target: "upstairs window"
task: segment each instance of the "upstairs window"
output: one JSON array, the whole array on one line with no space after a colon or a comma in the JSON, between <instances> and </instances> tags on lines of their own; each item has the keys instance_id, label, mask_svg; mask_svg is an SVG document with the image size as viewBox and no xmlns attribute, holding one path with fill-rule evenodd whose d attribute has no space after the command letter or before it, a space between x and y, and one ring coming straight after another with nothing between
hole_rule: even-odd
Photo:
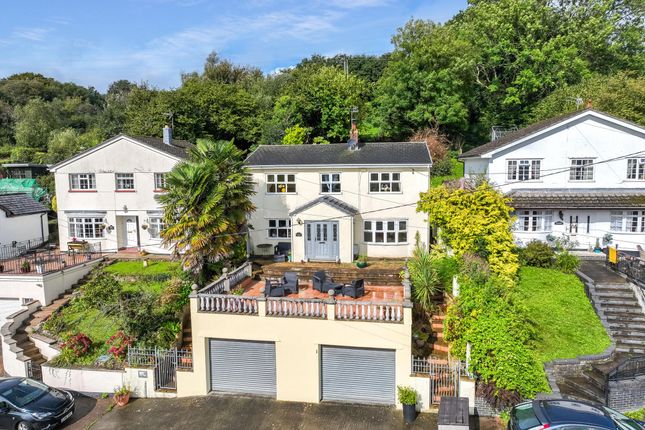
<instances>
[{"instance_id":1,"label":"upstairs window","mask_svg":"<svg viewBox=\"0 0 645 430\"><path fill-rule=\"evenodd\" d=\"M594 177L593 160L591 159L571 159L570 176L570 181L593 181Z\"/></svg>"},{"instance_id":2,"label":"upstairs window","mask_svg":"<svg viewBox=\"0 0 645 430\"><path fill-rule=\"evenodd\" d=\"M341 193L340 173L322 173L321 176L321 193Z\"/></svg>"},{"instance_id":3,"label":"upstairs window","mask_svg":"<svg viewBox=\"0 0 645 430\"><path fill-rule=\"evenodd\" d=\"M134 190L134 173L115 173L116 185L116 190Z\"/></svg>"},{"instance_id":4,"label":"upstairs window","mask_svg":"<svg viewBox=\"0 0 645 430\"><path fill-rule=\"evenodd\" d=\"M96 188L95 175L90 173L85 173L83 174L70 174L69 177L70 186L70 190L95 190Z\"/></svg>"},{"instance_id":5,"label":"upstairs window","mask_svg":"<svg viewBox=\"0 0 645 430\"><path fill-rule=\"evenodd\" d=\"M364 223L364 242L369 243L387 243L391 244L402 243L407 243L407 220L366 220Z\"/></svg>"},{"instance_id":6,"label":"upstairs window","mask_svg":"<svg viewBox=\"0 0 645 430\"><path fill-rule=\"evenodd\" d=\"M269 225L268 234L269 238L291 238L291 219L268 219Z\"/></svg>"},{"instance_id":7,"label":"upstairs window","mask_svg":"<svg viewBox=\"0 0 645 430\"><path fill-rule=\"evenodd\" d=\"M627 179L634 180L645 180L645 158L629 158L627 166Z\"/></svg>"},{"instance_id":8,"label":"upstairs window","mask_svg":"<svg viewBox=\"0 0 645 430\"><path fill-rule=\"evenodd\" d=\"M271 194L288 193L296 193L295 174L267 174L266 179L267 189L267 193Z\"/></svg>"},{"instance_id":9,"label":"upstairs window","mask_svg":"<svg viewBox=\"0 0 645 430\"><path fill-rule=\"evenodd\" d=\"M167 186L166 179L166 173L154 173L154 186L155 190L166 190Z\"/></svg>"},{"instance_id":10,"label":"upstairs window","mask_svg":"<svg viewBox=\"0 0 645 430\"><path fill-rule=\"evenodd\" d=\"M508 160L507 178L509 181L513 180L521 181L536 180L540 180L540 172L541 160Z\"/></svg>"},{"instance_id":11,"label":"upstairs window","mask_svg":"<svg viewBox=\"0 0 645 430\"><path fill-rule=\"evenodd\" d=\"M400 173L391 173L385 172L383 173L370 173L369 180L369 192L401 192L401 188Z\"/></svg>"},{"instance_id":12,"label":"upstairs window","mask_svg":"<svg viewBox=\"0 0 645 430\"><path fill-rule=\"evenodd\" d=\"M552 232L553 216L553 211L549 210L523 210L518 212L518 218L515 229L520 231L533 232Z\"/></svg>"}]
</instances>

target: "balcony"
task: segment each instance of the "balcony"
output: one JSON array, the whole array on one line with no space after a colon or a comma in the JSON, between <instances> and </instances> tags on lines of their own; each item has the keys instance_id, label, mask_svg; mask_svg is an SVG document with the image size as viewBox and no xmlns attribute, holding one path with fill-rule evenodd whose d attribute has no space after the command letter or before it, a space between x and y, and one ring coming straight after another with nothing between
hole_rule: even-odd
<instances>
[{"instance_id":1,"label":"balcony","mask_svg":"<svg viewBox=\"0 0 645 430\"><path fill-rule=\"evenodd\" d=\"M404 285L365 285L365 296L355 299L343 296L332 296L313 289L311 279L299 278L298 294L290 294L283 297L264 297L264 281L252 280L250 262L229 273L225 273L221 278L202 289L193 293L193 297L198 299L198 312L238 314L265 317L288 318L306 318L328 320L360 321L390 323L402 323L404 319L404 308L412 306L406 298Z\"/></svg>"}]
</instances>

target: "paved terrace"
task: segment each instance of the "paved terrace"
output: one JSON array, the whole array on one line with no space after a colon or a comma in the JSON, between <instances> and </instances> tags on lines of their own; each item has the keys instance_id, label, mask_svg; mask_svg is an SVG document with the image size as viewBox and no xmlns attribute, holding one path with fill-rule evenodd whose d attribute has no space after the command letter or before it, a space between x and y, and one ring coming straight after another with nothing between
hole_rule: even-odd
<instances>
[{"instance_id":1,"label":"paved terrace","mask_svg":"<svg viewBox=\"0 0 645 430\"><path fill-rule=\"evenodd\" d=\"M71 252L67 253L57 250L37 251L32 251L20 256L0 261L0 276L5 275L24 275L45 274L58 271L62 269L102 258L101 252L81 252L83 253Z\"/></svg>"}]
</instances>

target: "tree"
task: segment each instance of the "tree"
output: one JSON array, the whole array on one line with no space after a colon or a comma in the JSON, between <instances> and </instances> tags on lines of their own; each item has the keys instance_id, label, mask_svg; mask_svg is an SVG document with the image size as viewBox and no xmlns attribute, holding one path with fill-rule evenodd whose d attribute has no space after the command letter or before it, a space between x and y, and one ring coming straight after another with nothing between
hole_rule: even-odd
<instances>
[{"instance_id":1,"label":"tree","mask_svg":"<svg viewBox=\"0 0 645 430\"><path fill-rule=\"evenodd\" d=\"M61 107L59 103L46 102L40 99L31 99L26 105L15 108L15 137L16 145L46 152L48 139L51 132L61 127L63 123L63 116Z\"/></svg>"},{"instance_id":2,"label":"tree","mask_svg":"<svg viewBox=\"0 0 645 430\"><path fill-rule=\"evenodd\" d=\"M306 143L308 139L309 130L297 124L285 130L285 134L282 140L282 144L287 145L297 145Z\"/></svg>"},{"instance_id":3,"label":"tree","mask_svg":"<svg viewBox=\"0 0 645 430\"><path fill-rule=\"evenodd\" d=\"M390 55L386 53L382 55L352 55L338 54L331 57L327 57L316 54L308 58L302 60L296 67L300 68L313 66L317 67L328 66L343 68L345 60L347 62L348 70L353 75L369 83L375 83L382 75Z\"/></svg>"},{"instance_id":4,"label":"tree","mask_svg":"<svg viewBox=\"0 0 645 430\"><path fill-rule=\"evenodd\" d=\"M578 84L559 88L536 104L530 113L528 123L535 122L575 110L577 98L582 104L581 108L585 106L588 100L592 101L593 108L620 118L632 121L645 126L645 76L634 76L626 72L622 72L611 76L603 75L595 75Z\"/></svg>"},{"instance_id":5,"label":"tree","mask_svg":"<svg viewBox=\"0 0 645 430\"><path fill-rule=\"evenodd\" d=\"M178 163L168 175L167 180L168 191L158 198L164 209L164 221L167 226L161 233L164 243L175 246L175 250L182 258L183 266L196 274L201 274L208 261L218 261L230 255L236 243L243 240L247 214L255 209L250 199L254 191L251 177L243 163L243 152L235 147L232 141L199 140L191 151L189 160Z\"/></svg>"}]
</instances>

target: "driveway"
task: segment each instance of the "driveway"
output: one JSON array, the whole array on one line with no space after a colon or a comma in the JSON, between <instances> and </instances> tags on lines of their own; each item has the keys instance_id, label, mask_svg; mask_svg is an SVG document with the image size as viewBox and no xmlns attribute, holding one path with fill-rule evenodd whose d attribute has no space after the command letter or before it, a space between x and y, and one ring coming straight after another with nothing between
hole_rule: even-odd
<instances>
[{"instance_id":1,"label":"driveway","mask_svg":"<svg viewBox=\"0 0 645 430\"><path fill-rule=\"evenodd\" d=\"M113 409L92 426L91 430L112 430L118 428L185 429L189 428L208 429L298 429L306 430L325 429L349 430L354 429L437 429L436 414L421 414L413 425L407 427L403 422L402 411L389 407L377 406L337 404L312 404L276 401L269 399L254 397L224 396L210 395L212 396L175 399L135 399L127 407Z\"/></svg>"}]
</instances>

